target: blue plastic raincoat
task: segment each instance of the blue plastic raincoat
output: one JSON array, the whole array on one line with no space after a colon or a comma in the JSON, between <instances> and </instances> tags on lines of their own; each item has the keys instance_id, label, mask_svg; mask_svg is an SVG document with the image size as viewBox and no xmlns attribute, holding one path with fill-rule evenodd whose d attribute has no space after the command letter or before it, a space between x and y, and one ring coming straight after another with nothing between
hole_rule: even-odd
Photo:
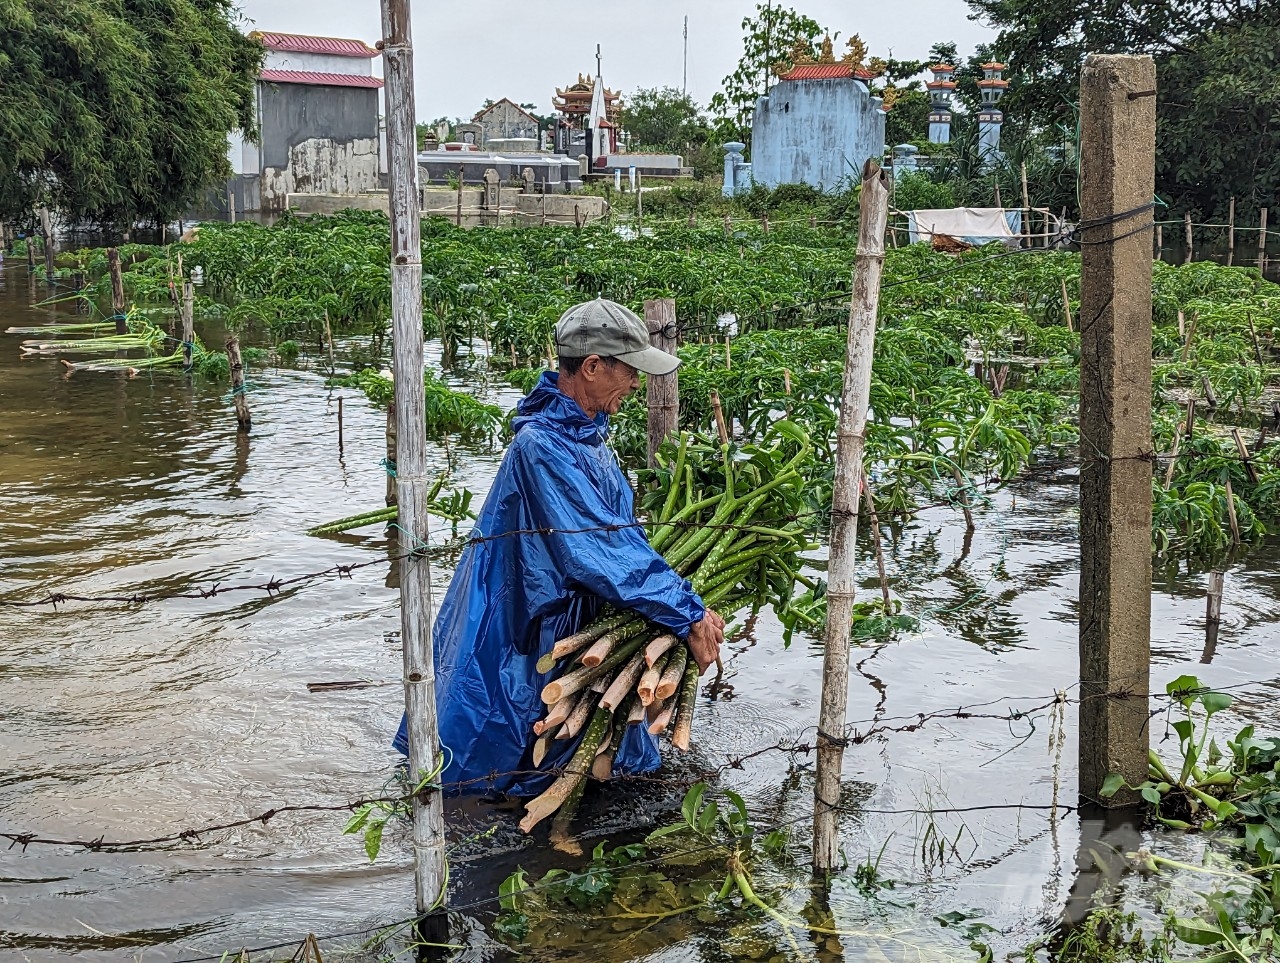
<instances>
[{"instance_id":1,"label":"blue plastic raincoat","mask_svg":"<svg viewBox=\"0 0 1280 963\"><path fill-rule=\"evenodd\" d=\"M439 612L434 629L439 731L446 758L445 783L472 782L461 792L503 792L519 796L540 794L553 777L530 773L534 722L546 713L539 694L551 675L538 672L535 663L560 639L584 627L606 603L637 612L683 638L706 611L693 588L650 547L640 527L570 533L574 530L634 522L633 494L607 442L607 416L589 419L580 406L557 388L557 374L547 372L520 405L513 425L515 432ZM615 759L615 772L631 774L653 771L661 764L656 739L642 726L630 726ZM565 765L581 740L554 741L540 768L547 771ZM407 754L406 728L403 719L393 745ZM503 532L553 528L557 533L501 536Z\"/></svg>"}]
</instances>

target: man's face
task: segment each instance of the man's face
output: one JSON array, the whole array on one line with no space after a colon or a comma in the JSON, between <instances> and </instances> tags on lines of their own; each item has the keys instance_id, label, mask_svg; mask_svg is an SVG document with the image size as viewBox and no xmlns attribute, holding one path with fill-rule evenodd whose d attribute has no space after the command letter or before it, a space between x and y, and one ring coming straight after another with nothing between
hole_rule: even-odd
<instances>
[{"instance_id":1,"label":"man's face","mask_svg":"<svg viewBox=\"0 0 1280 963\"><path fill-rule=\"evenodd\" d=\"M626 397L639 387L638 371L622 361L615 361L611 366L602 362L596 366L597 376L595 383L596 404L600 410L610 416L616 415Z\"/></svg>"}]
</instances>

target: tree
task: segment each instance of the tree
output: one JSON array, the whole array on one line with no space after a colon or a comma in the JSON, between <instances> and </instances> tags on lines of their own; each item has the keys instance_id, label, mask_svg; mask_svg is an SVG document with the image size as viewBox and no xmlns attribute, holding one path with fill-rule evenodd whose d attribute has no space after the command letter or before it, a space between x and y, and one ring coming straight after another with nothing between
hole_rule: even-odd
<instances>
[{"instance_id":1,"label":"tree","mask_svg":"<svg viewBox=\"0 0 1280 963\"><path fill-rule=\"evenodd\" d=\"M646 149L682 152L689 144L705 140L708 134L706 122L696 102L688 95L673 87L637 89L625 102L621 118L622 126L631 137L634 146Z\"/></svg>"},{"instance_id":2,"label":"tree","mask_svg":"<svg viewBox=\"0 0 1280 963\"><path fill-rule=\"evenodd\" d=\"M169 221L181 215L202 192L230 175L226 136L234 129L254 136L254 88L265 50L238 30L240 15L230 0L6 0L0 8L0 217L25 218L34 204L44 204L73 218L124 226L140 220Z\"/></svg>"},{"instance_id":3,"label":"tree","mask_svg":"<svg viewBox=\"0 0 1280 963\"><path fill-rule=\"evenodd\" d=\"M744 49L736 70L722 81L722 90L713 96L709 106L716 116L716 134L726 140L738 140L750 146L750 127L756 99L767 94L775 79L774 67L789 62L798 51L816 58L818 40L826 32L816 21L789 8L767 3L757 3L755 15L744 18L740 25L744 33Z\"/></svg>"},{"instance_id":4,"label":"tree","mask_svg":"<svg viewBox=\"0 0 1280 963\"><path fill-rule=\"evenodd\" d=\"M1080 71L1087 52L1150 53L1157 63L1157 193L1175 209L1197 212L1203 216L1222 216L1230 196L1239 198L1244 209L1265 205L1280 189L1280 128L1273 119L1280 114L1280 87L1275 83L1276 50L1280 48L1280 0L1110 0L1085 6L1071 0L967 0L973 9L1001 30L994 49L1008 58L1013 83L1001 107L1041 125L1075 129Z\"/></svg>"},{"instance_id":5,"label":"tree","mask_svg":"<svg viewBox=\"0 0 1280 963\"><path fill-rule=\"evenodd\" d=\"M899 90L896 97L886 115L886 143L889 147L926 138L928 131L928 117L931 109L929 97L924 91L912 87Z\"/></svg>"}]
</instances>

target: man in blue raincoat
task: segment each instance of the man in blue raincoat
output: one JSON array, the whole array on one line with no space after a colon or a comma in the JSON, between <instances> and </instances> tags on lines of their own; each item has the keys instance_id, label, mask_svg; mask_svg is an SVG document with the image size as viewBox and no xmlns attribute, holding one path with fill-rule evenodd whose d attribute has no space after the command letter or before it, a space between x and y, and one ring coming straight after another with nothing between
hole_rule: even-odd
<instances>
[{"instance_id":1,"label":"man in blue raincoat","mask_svg":"<svg viewBox=\"0 0 1280 963\"><path fill-rule=\"evenodd\" d=\"M518 404L515 432L441 606L434 628L438 723L446 764L442 780L465 791L536 795L549 785L553 771L567 763L580 740L554 741L540 768L532 765L533 723L546 713L539 694L551 675L537 671L536 662L560 639L586 626L606 604L635 611L687 641L701 671L717 660L725 623L649 545L643 529L634 525L633 493L607 442L609 418L638 386L638 372L664 376L679 367L678 359L649 345L646 323L619 303L599 299L570 308L555 326L559 372L545 372L533 390ZM615 773L635 774L653 771L661 764L656 740L644 726L630 726L615 758ZM403 720L394 745L407 754L407 732Z\"/></svg>"}]
</instances>

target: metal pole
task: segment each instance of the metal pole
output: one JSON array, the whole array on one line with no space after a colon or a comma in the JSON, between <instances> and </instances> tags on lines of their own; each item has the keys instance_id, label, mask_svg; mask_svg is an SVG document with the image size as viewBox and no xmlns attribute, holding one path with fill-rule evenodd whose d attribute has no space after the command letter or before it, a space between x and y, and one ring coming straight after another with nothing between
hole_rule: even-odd
<instances>
[{"instance_id":1,"label":"metal pole","mask_svg":"<svg viewBox=\"0 0 1280 963\"><path fill-rule=\"evenodd\" d=\"M816 874L828 874L839 867L838 816L848 685L850 636L855 588L855 553L860 482L863 471L864 434L867 420L876 322L884 255L884 239L888 213L889 179L872 159L864 167L860 202L861 218L850 310L843 388L839 415L828 576L828 607L817 745L813 847L813 869Z\"/></svg>"},{"instance_id":2,"label":"metal pole","mask_svg":"<svg viewBox=\"0 0 1280 963\"><path fill-rule=\"evenodd\" d=\"M394 349L393 361L397 431L396 481L401 545L412 552L400 561L401 622L406 710L408 726L410 781L416 786L440 767L432 641L432 612L429 562L420 550L426 547L428 536L424 367L421 292L420 212L418 206L412 38L409 0L381 0L383 39L379 44L384 59L391 223L391 295ZM418 925L423 941L441 944L447 940L447 917L444 912L446 870L442 802L440 790L425 787L412 801L416 907L419 914L432 914Z\"/></svg>"}]
</instances>

